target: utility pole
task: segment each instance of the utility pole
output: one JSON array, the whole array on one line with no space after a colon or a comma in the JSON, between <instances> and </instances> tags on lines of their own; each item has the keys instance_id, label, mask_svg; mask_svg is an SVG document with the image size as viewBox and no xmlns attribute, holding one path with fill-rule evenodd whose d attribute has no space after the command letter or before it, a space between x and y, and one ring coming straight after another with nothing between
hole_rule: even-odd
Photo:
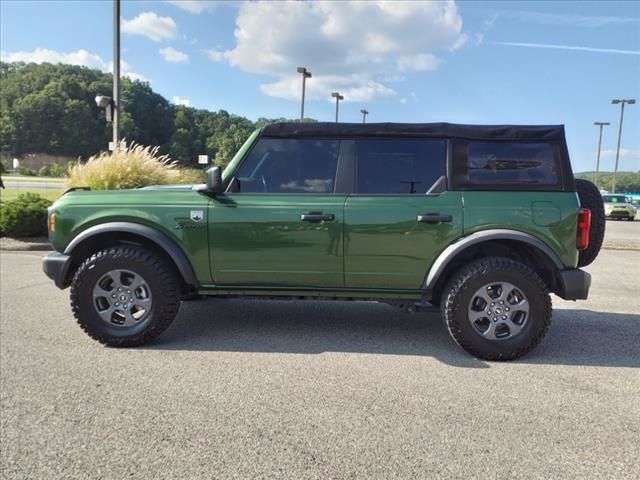
<instances>
[{"instance_id":1,"label":"utility pole","mask_svg":"<svg viewBox=\"0 0 640 480\"><path fill-rule=\"evenodd\" d=\"M616 158L614 172L612 188L612 193L616 193L616 179L618 167L620 150L622 129L625 103L631 105L636 103L636 99L613 99L611 103L614 104L621 104L621 113L619 127L617 147L616 154Z\"/></svg>"},{"instance_id":2,"label":"utility pole","mask_svg":"<svg viewBox=\"0 0 640 480\"><path fill-rule=\"evenodd\" d=\"M344 96L340 95L339 92L334 92L330 95L335 98L336 98L336 103L335 118L335 122L338 123L339 107L339 101L344 99Z\"/></svg>"},{"instance_id":3,"label":"utility pole","mask_svg":"<svg viewBox=\"0 0 640 480\"><path fill-rule=\"evenodd\" d=\"M311 72L304 67L298 67L296 71L302 75L302 88L301 105L301 109L300 120L302 121L304 118L305 91L306 79L312 77Z\"/></svg>"},{"instance_id":4,"label":"utility pole","mask_svg":"<svg viewBox=\"0 0 640 480\"><path fill-rule=\"evenodd\" d=\"M365 109L361 109L360 111L363 115L363 119L362 122L363 124L366 123L366 115L370 113Z\"/></svg>"},{"instance_id":5,"label":"utility pole","mask_svg":"<svg viewBox=\"0 0 640 480\"><path fill-rule=\"evenodd\" d=\"M594 175L594 183L597 187L597 178L599 170L600 157L601 151L601 146L603 130L603 126L607 126L611 124L608 122L594 122L594 126L595 125L599 126L599 139L598 146L596 163L596 167Z\"/></svg>"},{"instance_id":6,"label":"utility pole","mask_svg":"<svg viewBox=\"0 0 640 480\"><path fill-rule=\"evenodd\" d=\"M113 86L113 141L114 151L119 150L120 132L120 0L113 0Z\"/></svg>"}]
</instances>

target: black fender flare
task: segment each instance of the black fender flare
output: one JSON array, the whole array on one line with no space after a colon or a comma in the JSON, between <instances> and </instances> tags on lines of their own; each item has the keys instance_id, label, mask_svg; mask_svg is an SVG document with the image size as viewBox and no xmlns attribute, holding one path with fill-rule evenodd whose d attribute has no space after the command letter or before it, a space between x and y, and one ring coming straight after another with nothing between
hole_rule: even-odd
<instances>
[{"instance_id":1,"label":"black fender flare","mask_svg":"<svg viewBox=\"0 0 640 480\"><path fill-rule=\"evenodd\" d=\"M189 260L184 252L173 240L163 233L155 229L145 225L129 222L109 222L90 227L78 234L65 248L64 254L70 256L73 254L73 250L84 241L94 236L106 233L116 233L121 232L134 234L145 238L157 244L171 259L175 264L179 272L187 285L194 286L198 285L197 277Z\"/></svg>"},{"instance_id":2,"label":"black fender flare","mask_svg":"<svg viewBox=\"0 0 640 480\"><path fill-rule=\"evenodd\" d=\"M474 245L488 241L495 240L510 240L519 241L530 245L536 248L550 259L558 270L562 270L566 268L559 256L545 243L541 240L529 234L520 231L505 229L490 229L471 234L449 245L436 259L430 269L425 279L423 287L428 290L433 288L449 263L459 254L466 249Z\"/></svg>"}]
</instances>

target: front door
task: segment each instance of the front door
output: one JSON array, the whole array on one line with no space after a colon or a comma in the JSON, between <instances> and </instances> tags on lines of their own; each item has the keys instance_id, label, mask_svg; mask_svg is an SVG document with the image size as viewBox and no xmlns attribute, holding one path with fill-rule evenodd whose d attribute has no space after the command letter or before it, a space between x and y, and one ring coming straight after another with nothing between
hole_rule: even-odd
<instances>
[{"instance_id":1,"label":"front door","mask_svg":"<svg viewBox=\"0 0 640 480\"><path fill-rule=\"evenodd\" d=\"M350 288L417 289L422 286L426 273L438 254L450 243L461 235L463 226L461 192L446 192L445 174L446 170L446 142L442 140L420 139L361 139L356 142L356 182L354 194L348 198L345 207L345 287ZM430 194L426 193L435 183L443 186Z\"/></svg>"},{"instance_id":2,"label":"front door","mask_svg":"<svg viewBox=\"0 0 640 480\"><path fill-rule=\"evenodd\" d=\"M343 249L344 205L347 195L334 193L340 141L331 139L261 138L240 165L226 193L215 197L211 203L209 219L212 275L216 286L313 287L340 288L344 286Z\"/></svg>"}]
</instances>

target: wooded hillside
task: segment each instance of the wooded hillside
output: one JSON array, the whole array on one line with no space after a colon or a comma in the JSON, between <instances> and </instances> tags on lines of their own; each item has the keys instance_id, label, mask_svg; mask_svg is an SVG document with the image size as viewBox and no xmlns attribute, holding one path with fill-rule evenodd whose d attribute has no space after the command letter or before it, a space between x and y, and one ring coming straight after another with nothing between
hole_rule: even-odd
<instances>
[{"instance_id":1,"label":"wooded hillside","mask_svg":"<svg viewBox=\"0 0 640 480\"><path fill-rule=\"evenodd\" d=\"M111 125L106 123L104 111L97 107L94 100L96 95L112 95L112 75L101 71L73 65L51 64L0 63L0 150L15 156L33 152L86 158L106 148L111 138ZM122 137L143 145L159 146L161 152L186 165L197 163L197 154L206 154L219 165L226 165L254 128L273 121L286 121L286 119L260 119L255 123L244 117L230 114L222 109L216 112L171 104L164 97L153 91L148 83L122 78L122 99L126 105L122 118Z\"/></svg>"}]
</instances>

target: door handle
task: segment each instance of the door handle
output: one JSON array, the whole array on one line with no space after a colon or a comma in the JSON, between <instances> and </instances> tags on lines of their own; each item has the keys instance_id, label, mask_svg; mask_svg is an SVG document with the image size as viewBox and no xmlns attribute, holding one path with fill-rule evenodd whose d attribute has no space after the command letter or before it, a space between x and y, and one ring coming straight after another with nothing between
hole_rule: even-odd
<instances>
[{"instance_id":1,"label":"door handle","mask_svg":"<svg viewBox=\"0 0 640 480\"><path fill-rule=\"evenodd\" d=\"M452 222L452 215L428 214L427 214L417 216L417 221L422 223L433 224L444 222Z\"/></svg>"},{"instance_id":2,"label":"door handle","mask_svg":"<svg viewBox=\"0 0 640 480\"><path fill-rule=\"evenodd\" d=\"M324 221L335 221L335 214L313 213L304 213L300 215L300 220L309 222L314 223L318 223Z\"/></svg>"}]
</instances>

